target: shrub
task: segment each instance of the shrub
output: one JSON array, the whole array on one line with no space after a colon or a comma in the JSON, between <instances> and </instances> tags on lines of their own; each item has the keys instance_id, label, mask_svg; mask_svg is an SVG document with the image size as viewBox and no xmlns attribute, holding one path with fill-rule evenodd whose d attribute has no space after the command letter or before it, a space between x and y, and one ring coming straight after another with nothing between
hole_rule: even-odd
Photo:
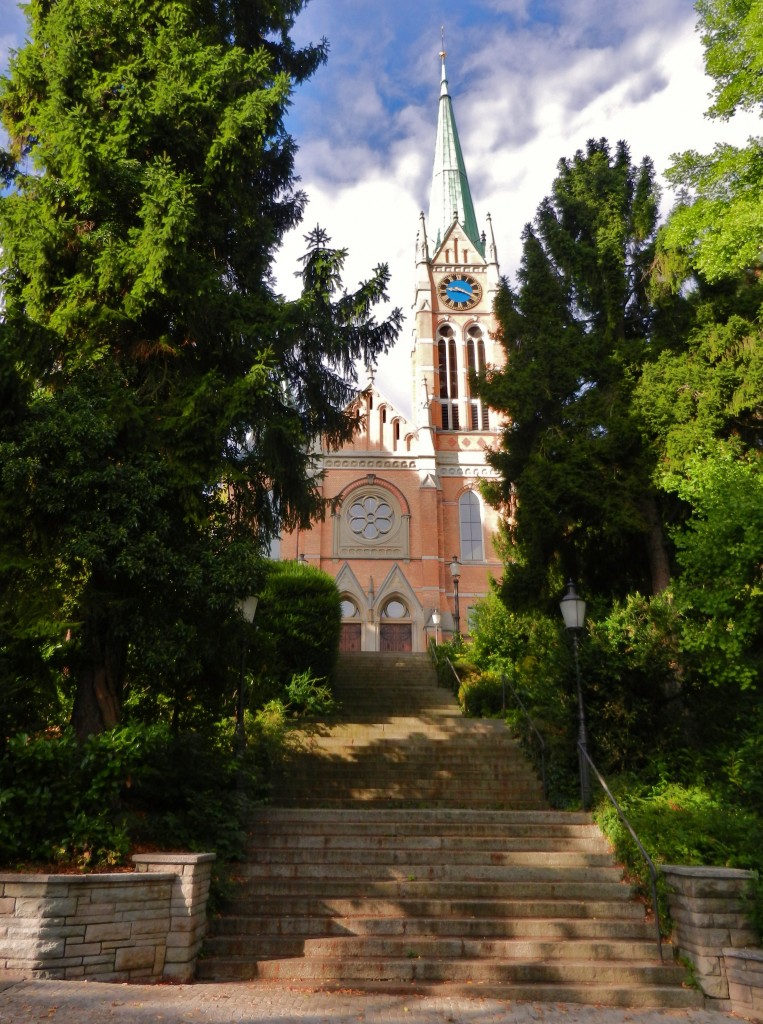
<instances>
[{"instance_id":1,"label":"shrub","mask_svg":"<svg viewBox=\"0 0 763 1024\"><path fill-rule=\"evenodd\" d=\"M327 574L313 567L296 562L274 562L269 564L265 584L257 611L252 649L252 664L260 674L277 682L284 692L293 677L309 670L315 678L331 678L338 654L341 623L341 605L339 592L333 579Z\"/></svg>"},{"instance_id":2,"label":"shrub","mask_svg":"<svg viewBox=\"0 0 763 1024\"><path fill-rule=\"evenodd\" d=\"M746 868L761 871L763 863L763 818L753 812L729 805L701 784L679 785L664 780L652 787L645 786L632 776L623 776L613 783L615 794L632 826L655 864L667 863L691 865L708 865ZM644 860L611 804L603 799L596 809L596 818L643 895L649 898L649 874ZM763 916L763 893L758 885L751 894L750 914L759 929ZM669 931L667 905L662 894L660 913L664 930Z\"/></svg>"},{"instance_id":3,"label":"shrub","mask_svg":"<svg viewBox=\"0 0 763 1024\"><path fill-rule=\"evenodd\" d=\"M325 680L313 676L310 670L292 676L286 690L290 709L293 713L307 716L322 715L331 715L338 709L330 688L325 684Z\"/></svg>"},{"instance_id":4,"label":"shrub","mask_svg":"<svg viewBox=\"0 0 763 1024\"><path fill-rule=\"evenodd\" d=\"M92 737L82 748L78 745L71 730L61 734L33 737L19 735L11 739L0 762L0 860L7 864L22 861L77 864L82 867L118 863L127 852L129 841L125 815L119 805L124 781L129 777L136 760L134 736L125 735L124 731Z\"/></svg>"},{"instance_id":5,"label":"shrub","mask_svg":"<svg viewBox=\"0 0 763 1024\"><path fill-rule=\"evenodd\" d=\"M503 687L501 673L496 671L472 673L463 678L458 693L458 699L466 715L474 717L492 717L501 716L503 709Z\"/></svg>"},{"instance_id":6,"label":"shrub","mask_svg":"<svg viewBox=\"0 0 763 1024\"><path fill-rule=\"evenodd\" d=\"M246 823L249 806L266 795L268 771L279 754L283 735L283 708L276 713L271 707L253 718L248 747L242 752L235 747L230 728L173 735L168 725L133 724L90 737L84 745L78 745L70 729L59 734L12 738L0 763L0 862L11 866L24 862L92 867L119 864L134 844L148 844L167 849L212 850L223 860L242 856L246 840Z\"/></svg>"}]
</instances>

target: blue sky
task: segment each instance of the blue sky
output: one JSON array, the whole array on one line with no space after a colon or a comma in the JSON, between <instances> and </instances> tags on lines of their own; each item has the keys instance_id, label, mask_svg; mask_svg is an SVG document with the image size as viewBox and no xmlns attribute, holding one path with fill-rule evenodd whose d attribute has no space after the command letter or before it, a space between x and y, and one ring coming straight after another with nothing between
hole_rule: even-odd
<instances>
[{"instance_id":1,"label":"blue sky","mask_svg":"<svg viewBox=\"0 0 763 1024\"><path fill-rule=\"evenodd\" d=\"M295 288L294 276L305 230L319 223L328 230L335 244L348 247L347 284L353 287L377 262L388 262L393 275L390 295L408 313L413 296L413 257L419 210L427 208L433 156L439 85L440 26L444 25L450 87L479 224L491 213L503 272L513 277L520 259L520 232L552 185L558 159L574 154L591 136L628 141L634 160L651 155L659 172L667 167L672 153L692 148L708 152L716 141L743 142L749 134L760 134L760 122L750 114L725 124L704 119L712 82L705 77L692 0L458 0L312 0L295 24L295 37L302 42L327 37L330 47L329 63L296 92L288 123L298 143L297 169L310 200L304 224L286 243L278 263L279 284L287 294ZM408 401L410 318L393 353L380 364L378 383L405 411ZM5 66L8 48L23 42L24 20L13 0L0 0L0 63ZM666 192L663 205L666 213L673 198Z\"/></svg>"}]
</instances>

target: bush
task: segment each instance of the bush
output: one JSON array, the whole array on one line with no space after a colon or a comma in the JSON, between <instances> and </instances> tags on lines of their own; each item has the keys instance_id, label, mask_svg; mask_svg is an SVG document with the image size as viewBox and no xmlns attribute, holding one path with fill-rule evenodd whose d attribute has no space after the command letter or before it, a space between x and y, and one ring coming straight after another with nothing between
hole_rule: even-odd
<instances>
[{"instance_id":1,"label":"bush","mask_svg":"<svg viewBox=\"0 0 763 1024\"><path fill-rule=\"evenodd\" d=\"M639 838L655 864L709 865L752 869L760 872L763 867L763 818L751 811L731 806L702 785L680 785L663 780L654 787L646 787L632 776L624 776L613 783L615 795ZM603 798L595 812L596 819L614 846L618 858L624 863L644 897L650 898L649 874L644 860L611 804ZM750 915L759 929L763 918L763 892L758 885L751 895ZM665 931L669 931L667 905L661 893L660 917Z\"/></svg>"},{"instance_id":2,"label":"bush","mask_svg":"<svg viewBox=\"0 0 763 1024\"><path fill-rule=\"evenodd\" d=\"M78 745L71 730L61 734L31 738L21 734L11 739L0 762L0 861L9 865L22 861L75 864L82 867L119 863L130 847L125 812L120 805L122 789L137 760L135 737L123 731L91 737L82 747Z\"/></svg>"},{"instance_id":3,"label":"bush","mask_svg":"<svg viewBox=\"0 0 763 1024\"><path fill-rule=\"evenodd\" d=\"M309 716L319 715L323 716L330 715L336 712L337 706L330 688L325 684L325 680L313 677L311 670L293 676L287 687L288 706L294 714Z\"/></svg>"},{"instance_id":4,"label":"bush","mask_svg":"<svg viewBox=\"0 0 763 1024\"><path fill-rule=\"evenodd\" d=\"M266 582L260 597L255 623L251 662L257 672L278 684L282 696L292 678L309 670L315 678L331 678L338 654L341 623L341 605L339 592L333 579L327 574L313 567L296 562L273 562L268 565Z\"/></svg>"},{"instance_id":5,"label":"bush","mask_svg":"<svg viewBox=\"0 0 763 1024\"><path fill-rule=\"evenodd\" d=\"M211 850L223 861L242 856L245 847L247 813L253 802L264 798L268 771L279 754L283 733L283 711L276 715L271 709L254 717L248 746L243 753L235 748L231 729L174 735L166 724L147 726L137 723L91 737L80 747L70 729L60 734L13 738L0 762L0 862L9 866L32 863L90 868L122 863L133 845L146 844L166 849Z\"/></svg>"},{"instance_id":6,"label":"bush","mask_svg":"<svg viewBox=\"0 0 763 1024\"><path fill-rule=\"evenodd\" d=\"M466 715L473 717L496 717L501 715L503 711L503 688L501 672L495 671L473 673L462 679L458 694L458 699Z\"/></svg>"}]
</instances>

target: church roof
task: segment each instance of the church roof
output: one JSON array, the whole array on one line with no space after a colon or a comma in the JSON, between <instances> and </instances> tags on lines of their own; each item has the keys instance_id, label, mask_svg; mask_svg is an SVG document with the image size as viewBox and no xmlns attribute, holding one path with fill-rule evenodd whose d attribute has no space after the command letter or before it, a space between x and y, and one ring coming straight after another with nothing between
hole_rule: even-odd
<instances>
[{"instance_id":1,"label":"church roof","mask_svg":"<svg viewBox=\"0 0 763 1024\"><path fill-rule=\"evenodd\" d=\"M439 248L454 220L454 215L478 251L484 255L484 248L479 233L449 91L445 64L446 52L440 54L442 64L439 109L428 226L430 235L435 243L435 249Z\"/></svg>"}]
</instances>

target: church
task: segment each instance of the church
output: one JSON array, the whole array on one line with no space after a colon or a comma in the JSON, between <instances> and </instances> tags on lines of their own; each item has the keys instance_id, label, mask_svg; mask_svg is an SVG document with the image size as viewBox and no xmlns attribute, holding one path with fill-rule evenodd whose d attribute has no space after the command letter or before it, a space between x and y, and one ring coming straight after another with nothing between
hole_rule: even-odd
<instances>
[{"instance_id":1,"label":"church","mask_svg":"<svg viewBox=\"0 0 763 1024\"><path fill-rule=\"evenodd\" d=\"M495 476L485 459L485 450L498 444L500 425L497 415L469 392L469 371L503 363L503 349L495 337L496 325L492 310L500 279L495 240L489 214L483 231L479 230L461 148L446 73L446 54L442 51L438 120L428 219L421 213L415 251L413 346L411 356L412 422L395 407L371 379L358 399L363 426L352 441L339 450L319 452L323 496L331 501L325 520L282 538L280 557L303 560L334 576L342 597L342 649L346 651L423 651L430 638L447 639L456 633L468 634L471 608L488 593L490 576L499 576L502 568L493 544L498 517L480 496L479 481Z\"/></svg>"}]
</instances>

